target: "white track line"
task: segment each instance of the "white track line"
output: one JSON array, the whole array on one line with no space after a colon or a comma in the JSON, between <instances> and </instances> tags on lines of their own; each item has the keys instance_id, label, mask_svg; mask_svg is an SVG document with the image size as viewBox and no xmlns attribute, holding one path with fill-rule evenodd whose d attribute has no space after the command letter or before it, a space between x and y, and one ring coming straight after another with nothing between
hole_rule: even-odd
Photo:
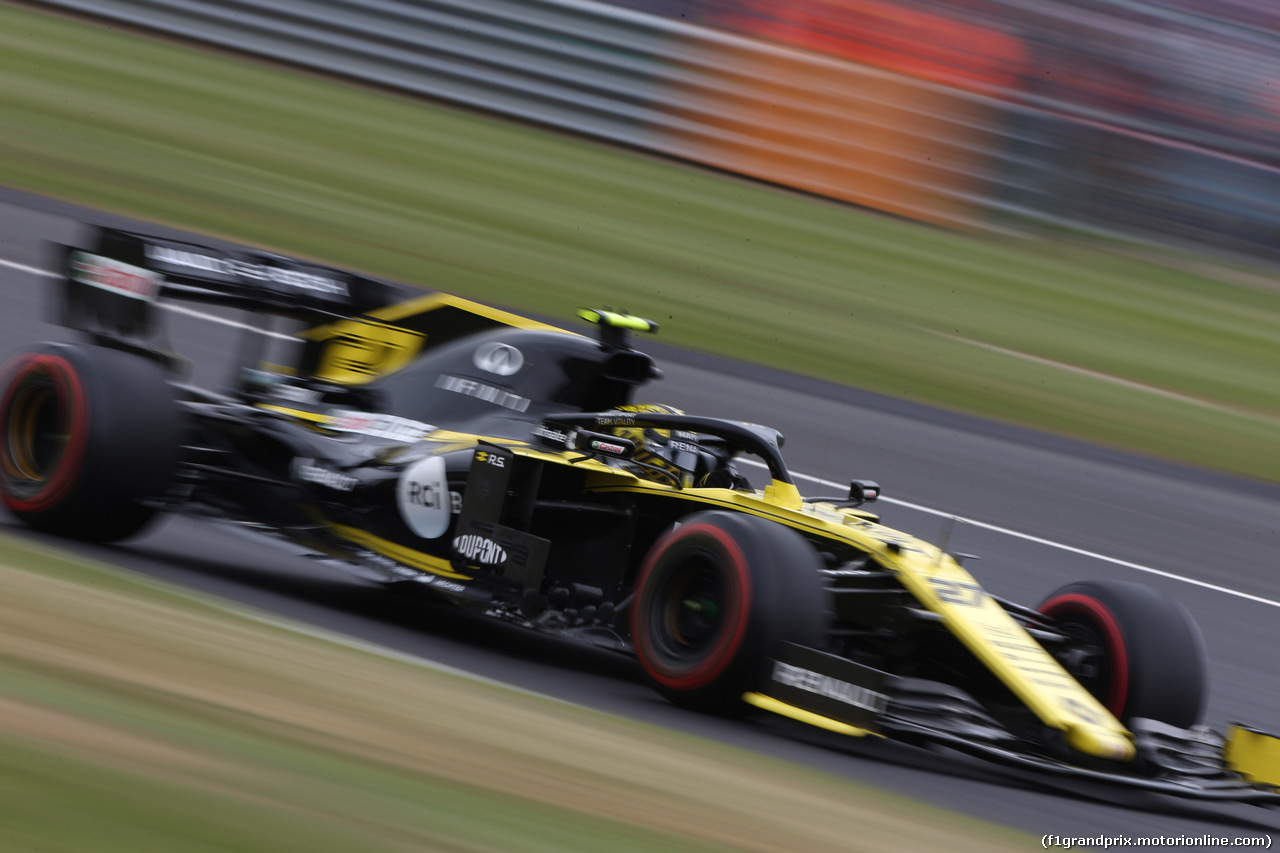
<instances>
[{"instance_id":1,"label":"white track line","mask_svg":"<svg viewBox=\"0 0 1280 853\"><path fill-rule=\"evenodd\" d=\"M183 306L166 303L156 303L160 307L172 312L192 317L206 320L223 325L246 331L256 332L265 336L287 341L295 342L299 340L296 336L272 331L241 322L209 314Z\"/></svg>"},{"instance_id":2,"label":"white track line","mask_svg":"<svg viewBox=\"0 0 1280 853\"><path fill-rule=\"evenodd\" d=\"M1280 608L1280 602L1270 599L1128 561L991 524L901 500L882 496L879 501L945 518L951 518L968 525L1119 566L1204 588L1269 606ZM792 477L802 479L830 488L847 489L848 485L792 471ZM751 459L739 459L734 461L766 468L764 464Z\"/></svg>"},{"instance_id":3,"label":"white track line","mask_svg":"<svg viewBox=\"0 0 1280 853\"><path fill-rule=\"evenodd\" d=\"M1117 385L1205 409L1257 421L1277 423L1276 418L1263 414L1220 404L1085 368L950 334L927 330L938 336L1007 356Z\"/></svg>"},{"instance_id":4,"label":"white track line","mask_svg":"<svg viewBox=\"0 0 1280 853\"><path fill-rule=\"evenodd\" d=\"M940 517L951 518L971 526L1074 554L1229 595L1280 609L1280 602L1196 579L1187 577L1028 534L893 498L881 497L880 501ZM296 341L294 337L257 328L253 326L184 307L166 304L162 306L174 312L245 330L255 331L273 337ZM43 277L59 277L60 274L1 259L0 265ZM829 488L844 489L848 485L809 475L792 472L792 476ZM738 461L764 468L768 466L749 459L742 459Z\"/></svg>"},{"instance_id":5,"label":"white track line","mask_svg":"<svg viewBox=\"0 0 1280 853\"><path fill-rule=\"evenodd\" d=\"M0 266L6 267L37 276L54 278L59 277L57 273L2 259L0 259Z\"/></svg>"}]
</instances>

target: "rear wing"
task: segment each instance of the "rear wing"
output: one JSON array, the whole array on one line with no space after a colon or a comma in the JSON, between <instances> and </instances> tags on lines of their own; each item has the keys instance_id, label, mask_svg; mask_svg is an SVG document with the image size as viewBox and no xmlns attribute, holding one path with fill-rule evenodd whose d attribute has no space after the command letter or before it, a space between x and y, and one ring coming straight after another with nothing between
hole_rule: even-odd
<instances>
[{"instance_id":1,"label":"rear wing","mask_svg":"<svg viewBox=\"0 0 1280 853\"><path fill-rule=\"evenodd\" d=\"M177 299L224 305L257 312L311 321L358 315L401 300L409 294L408 288L279 255L254 250L218 248L101 227L91 249L64 247L67 288L62 321L67 326L130 336L145 331L138 323L155 323L154 304L161 299Z\"/></svg>"},{"instance_id":2,"label":"rear wing","mask_svg":"<svg viewBox=\"0 0 1280 853\"><path fill-rule=\"evenodd\" d=\"M175 361L163 334L165 307L169 301L197 302L242 310L246 314L238 367L258 366L265 334L273 334L272 317L295 320L300 349L294 363L283 367L297 375L345 385L361 385L409 364L421 351L471 333L499 326L546 329L550 326L448 294L423 292L409 287L276 254L244 248L222 248L101 227L90 237L91 248L61 247L65 276L56 323L82 331L98 344L136 351L170 365Z\"/></svg>"}]
</instances>

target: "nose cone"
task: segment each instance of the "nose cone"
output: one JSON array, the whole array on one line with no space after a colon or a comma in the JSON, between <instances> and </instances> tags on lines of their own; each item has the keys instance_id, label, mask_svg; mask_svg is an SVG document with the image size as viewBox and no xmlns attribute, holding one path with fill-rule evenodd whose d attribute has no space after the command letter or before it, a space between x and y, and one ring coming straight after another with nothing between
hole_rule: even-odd
<instances>
[{"instance_id":1,"label":"nose cone","mask_svg":"<svg viewBox=\"0 0 1280 853\"><path fill-rule=\"evenodd\" d=\"M1135 744L1129 735L1081 724L1074 724L1069 727L1066 733L1066 741L1073 748L1082 753L1099 758L1118 761L1129 761L1136 755Z\"/></svg>"}]
</instances>

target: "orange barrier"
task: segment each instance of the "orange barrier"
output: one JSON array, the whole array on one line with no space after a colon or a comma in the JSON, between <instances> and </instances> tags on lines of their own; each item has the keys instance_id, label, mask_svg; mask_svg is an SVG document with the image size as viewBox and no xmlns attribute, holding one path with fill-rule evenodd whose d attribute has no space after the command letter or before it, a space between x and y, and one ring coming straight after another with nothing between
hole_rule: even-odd
<instances>
[{"instance_id":1,"label":"orange barrier","mask_svg":"<svg viewBox=\"0 0 1280 853\"><path fill-rule=\"evenodd\" d=\"M694 160L742 174L908 217L951 227L981 228L984 216L973 200L983 189L986 164L999 145L996 110L981 99L905 76L787 48L767 48L749 39L725 39L715 44L689 44L685 54L695 73L688 76L693 88L668 98L670 103L682 105L683 131L663 147Z\"/></svg>"},{"instance_id":2,"label":"orange barrier","mask_svg":"<svg viewBox=\"0 0 1280 853\"><path fill-rule=\"evenodd\" d=\"M997 28L876 0L746 0L721 21L724 25L741 32L946 85L984 92L1019 88L1027 63L1025 47L1020 39Z\"/></svg>"}]
</instances>

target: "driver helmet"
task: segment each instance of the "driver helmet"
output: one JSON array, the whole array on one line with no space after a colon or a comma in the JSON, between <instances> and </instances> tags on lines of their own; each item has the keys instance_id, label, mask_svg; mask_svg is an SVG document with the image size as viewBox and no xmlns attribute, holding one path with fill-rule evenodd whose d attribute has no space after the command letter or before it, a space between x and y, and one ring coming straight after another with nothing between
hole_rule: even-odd
<instances>
[{"instance_id":1,"label":"driver helmet","mask_svg":"<svg viewBox=\"0 0 1280 853\"><path fill-rule=\"evenodd\" d=\"M682 487L693 486L695 475L701 465L701 455L695 434L688 431L639 427L617 427L614 432L618 437L630 440L636 445L634 472L649 479L666 480L662 475L655 476L654 468L665 472ZM620 412L683 415L683 411L665 404L636 404L619 406L614 410Z\"/></svg>"}]
</instances>

